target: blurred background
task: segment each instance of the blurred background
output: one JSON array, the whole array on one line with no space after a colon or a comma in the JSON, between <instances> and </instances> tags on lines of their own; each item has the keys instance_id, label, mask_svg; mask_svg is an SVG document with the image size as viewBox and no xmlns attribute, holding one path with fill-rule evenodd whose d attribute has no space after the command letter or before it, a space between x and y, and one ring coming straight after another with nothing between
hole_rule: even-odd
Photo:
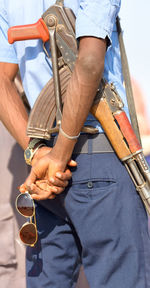
<instances>
[{"instance_id":1,"label":"blurred background","mask_svg":"<svg viewBox=\"0 0 150 288\"><path fill-rule=\"evenodd\" d=\"M127 53L130 69L130 71L133 76L139 83L141 87L143 92L147 98L148 103L149 91L149 83L150 55L149 57L150 49L150 36L149 32L150 20L150 0L143 0L142 2L139 0L125 0L127 1L122 1L122 5L120 13L121 22L124 33L123 34ZM150 104L149 106L149 114L150 112Z\"/></svg>"},{"instance_id":2,"label":"blurred background","mask_svg":"<svg viewBox=\"0 0 150 288\"><path fill-rule=\"evenodd\" d=\"M122 26L125 45L128 59L130 71L132 78L133 90L137 112L138 119L142 140L144 151L148 161L149 161L150 147L150 117L149 84L150 54L149 56L150 47L150 43L149 26L150 18L149 14L150 8L150 0L145 0L141 2L140 0L125 0L127 1L122 1L122 5L120 13L121 24Z\"/></svg>"},{"instance_id":3,"label":"blurred background","mask_svg":"<svg viewBox=\"0 0 150 288\"><path fill-rule=\"evenodd\" d=\"M0 149L1 153L0 170L0 181L1 185L0 202L0 230L1 234L0 247L0 253L1 257L0 266L0 278L3 288L11 287L13 281L13 288L25 288L25 252L24 247L20 242L18 236L18 226L21 226L23 219L16 213L14 205L16 195L18 194L17 187L24 179L28 173L28 172L24 163L23 154L20 148L0 123ZM123 30L123 34L132 80L133 89L135 101L144 150L144 153L149 161L150 147L150 112L149 89L149 76L150 58L149 54L150 48L149 26L150 12L150 0L128 0L124 0L120 11L121 25ZM82 273L76 288L87 288L88 286L84 278Z\"/></svg>"}]
</instances>

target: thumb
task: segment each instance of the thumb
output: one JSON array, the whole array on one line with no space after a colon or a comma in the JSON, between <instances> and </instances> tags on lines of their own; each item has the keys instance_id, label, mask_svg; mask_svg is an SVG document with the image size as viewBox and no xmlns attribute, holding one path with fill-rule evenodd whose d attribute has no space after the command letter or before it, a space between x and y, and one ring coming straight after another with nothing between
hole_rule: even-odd
<instances>
[{"instance_id":1,"label":"thumb","mask_svg":"<svg viewBox=\"0 0 150 288\"><path fill-rule=\"evenodd\" d=\"M23 184L18 187L18 188L20 192L21 193L25 193L26 191L26 187L24 183Z\"/></svg>"},{"instance_id":2,"label":"thumb","mask_svg":"<svg viewBox=\"0 0 150 288\"><path fill-rule=\"evenodd\" d=\"M77 162L71 159L68 163L68 166L75 167L77 166Z\"/></svg>"},{"instance_id":3,"label":"thumb","mask_svg":"<svg viewBox=\"0 0 150 288\"><path fill-rule=\"evenodd\" d=\"M33 182L34 184L37 179L36 174L31 170L30 174L29 175L25 181L20 187L21 189L20 188L20 193L21 192L24 192L22 191L21 190L23 190L23 189L25 186L27 190L30 186L31 188L31 185Z\"/></svg>"}]
</instances>

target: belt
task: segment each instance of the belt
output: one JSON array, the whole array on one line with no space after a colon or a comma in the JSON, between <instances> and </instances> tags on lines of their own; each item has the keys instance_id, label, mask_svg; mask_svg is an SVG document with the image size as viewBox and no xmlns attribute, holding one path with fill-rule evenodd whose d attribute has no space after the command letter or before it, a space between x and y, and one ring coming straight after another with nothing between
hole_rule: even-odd
<instances>
[{"instance_id":1,"label":"belt","mask_svg":"<svg viewBox=\"0 0 150 288\"><path fill-rule=\"evenodd\" d=\"M76 144L74 149L73 154L88 153L110 153L114 152L114 151L110 143L104 133L101 133L99 134L92 135L88 134L81 134L79 138L77 143Z\"/></svg>"},{"instance_id":2,"label":"belt","mask_svg":"<svg viewBox=\"0 0 150 288\"><path fill-rule=\"evenodd\" d=\"M74 154L78 154L83 153L87 154L88 153L110 153L114 152L114 151L110 143L104 133L100 133L98 134L93 134L95 135L87 134L81 134L74 148L73 153ZM56 141L57 137L52 137L48 143L49 146L53 147Z\"/></svg>"}]
</instances>

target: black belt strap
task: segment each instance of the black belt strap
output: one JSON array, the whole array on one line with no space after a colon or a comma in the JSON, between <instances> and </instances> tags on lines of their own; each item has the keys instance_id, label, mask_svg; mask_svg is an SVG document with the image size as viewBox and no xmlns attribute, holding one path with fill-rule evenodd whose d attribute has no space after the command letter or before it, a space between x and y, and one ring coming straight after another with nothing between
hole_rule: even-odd
<instances>
[{"instance_id":1,"label":"black belt strap","mask_svg":"<svg viewBox=\"0 0 150 288\"><path fill-rule=\"evenodd\" d=\"M93 135L87 134L81 134L74 148L73 154L77 154L101 153L114 153L114 149L112 147L105 134L104 133L100 133L98 134ZM48 146L53 147L55 144L57 139L57 135L53 137L53 135L51 138L47 143Z\"/></svg>"}]
</instances>

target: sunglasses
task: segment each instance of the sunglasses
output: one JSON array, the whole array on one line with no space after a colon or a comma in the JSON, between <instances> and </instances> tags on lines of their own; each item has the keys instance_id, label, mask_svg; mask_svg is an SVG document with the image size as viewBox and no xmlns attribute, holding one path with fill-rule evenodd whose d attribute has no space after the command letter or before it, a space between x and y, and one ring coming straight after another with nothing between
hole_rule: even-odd
<instances>
[{"instance_id":1,"label":"sunglasses","mask_svg":"<svg viewBox=\"0 0 150 288\"><path fill-rule=\"evenodd\" d=\"M19 213L23 216L30 219L30 221L25 223L21 228L20 227L19 234L20 238L23 243L32 247L36 244L38 236L37 235L37 230L35 212L35 205L33 200L28 191L23 194L19 194L16 199L16 208ZM33 224L32 220L34 216L34 222Z\"/></svg>"}]
</instances>

